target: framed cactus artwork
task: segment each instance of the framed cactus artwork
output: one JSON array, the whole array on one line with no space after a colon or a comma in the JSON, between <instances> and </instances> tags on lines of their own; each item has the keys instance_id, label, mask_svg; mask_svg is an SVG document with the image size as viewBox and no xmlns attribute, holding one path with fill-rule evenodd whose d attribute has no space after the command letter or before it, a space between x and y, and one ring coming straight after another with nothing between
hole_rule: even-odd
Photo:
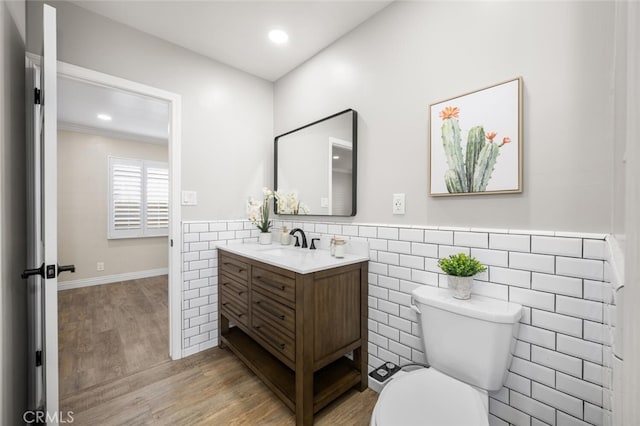
<instances>
[{"instance_id":1,"label":"framed cactus artwork","mask_svg":"<svg viewBox=\"0 0 640 426\"><path fill-rule=\"evenodd\" d=\"M522 192L522 77L517 78L430 105L430 134L429 143L430 173L429 192L431 196L444 196L518 193Z\"/></svg>"}]
</instances>

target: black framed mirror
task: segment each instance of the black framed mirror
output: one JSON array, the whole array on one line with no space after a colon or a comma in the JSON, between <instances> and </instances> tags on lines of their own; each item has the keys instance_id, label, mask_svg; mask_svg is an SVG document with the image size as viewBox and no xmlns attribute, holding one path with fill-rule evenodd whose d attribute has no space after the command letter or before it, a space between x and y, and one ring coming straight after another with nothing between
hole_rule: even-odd
<instances>
[{"instance_id":1,"label":"black framed mirror","mask_svg":"<svg viewBox=\"0 0 640 426\"><path fill-rule=\"evenodd\" d=\"M356 216L357 164L357 112L352 109L347 109L278 136L274 139L274 187L280 198L274 204L276 214L293 215L300 214L318 216Z\"/></svg>"}]
</instances>

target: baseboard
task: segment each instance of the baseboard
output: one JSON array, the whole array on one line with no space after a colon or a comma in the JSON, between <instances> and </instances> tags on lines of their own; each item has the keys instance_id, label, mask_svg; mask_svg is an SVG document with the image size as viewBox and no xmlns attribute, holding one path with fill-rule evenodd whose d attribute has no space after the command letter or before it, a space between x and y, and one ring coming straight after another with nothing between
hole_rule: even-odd
<instances>
[{"instance_id":1,"label":"baseboard","mask_svg":"<svg viewBox=\"0 0 640 426\"><path fill-rule=\"evenodd\" d=\"M150 270L126 273L90 278L61 282L58 283L58 291L91 286L107 284L124 281L151 277L163 275L168 275L168 268L159 268Z\"/></svg>"}]
</instances>

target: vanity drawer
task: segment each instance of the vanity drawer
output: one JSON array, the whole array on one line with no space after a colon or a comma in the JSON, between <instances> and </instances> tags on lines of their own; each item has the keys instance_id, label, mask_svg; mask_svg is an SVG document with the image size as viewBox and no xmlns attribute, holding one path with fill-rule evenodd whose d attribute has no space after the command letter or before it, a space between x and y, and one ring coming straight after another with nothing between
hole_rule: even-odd
<instances>
[{"instance_id":1,"label":"vanity drawer","mask_svg":"<svg viewBox=\"0 0 640 426\"><path fill-rule=\"evenodd\" d=\"M252 288L258 288L265 294L270 297L280 300L282 299L291 303L295 303L295 279L294 279L254 266L252 269Z\"/></svg>"},{"instance_id":2,"label":"vanity drawer","mask_svg":"<svg viewBox=\"0 0 640 426\"><path fill-rule=\"evenodd\" d=\"M225 315L229 319L235 322L243 325L249 327L248 318L248 313L246 305L244 305L235 298L231 297L223 290L220 295L220 309L221 313Z\"/></svg>"},{"instance_id":3,"label":"vanity drawer","mask_svg":"<svg viewBox=\"0 0 640 426\"><path fill-rule=\"evenodd\" d=\"M245 305L248 303L248 287L243 283L236 280L225 274L220 275L220 289L229 293L234 297L238 299L243 301Z\"/></svg>"},{"instance_id":4,"label":"vanity drawer","mask_svg":"<svg viewBox=\"0 0 640 426\"><path fill-rule=\"evenodd\" d=\"M266 342L269 346L282 354L291 361L295 361L295 341L285 333L278 330L270 325L272 320L264 317L257 312L255 310L252 315L252 329L256 335Z\"/></svg>"},{"instance_id":5,"label":"vanity drawer","mask_svg":"<svg viewBox=\"0 0 640 426\"><path fill-rule=\"evenodd\" d=\"M292 309L267 297L254 289L252 292L252 312L256 312L263 317L270 320L271 324L276 325L280 327L291 334L291 338L295 336L295 310Z\"/></svg>"},{"instance_id":6,"label":"vanity drawer","mask_svg":"<svg viewBox=\"0 0 640 426\"><path fill-rule=\"evenodd\" d=\"M248 275L249 265L235 258L226 255L222 255L220 259L220 273L226 273L231 276L235 277L246 283L248 279Z\"/></svg>"},{"instance_id":7,"label":"vanity drawer","mask_svg":"<svg viewBox=\"0 0 640 426\"><path fill-rule=\"evenodd\" d=\"M242 312L247 313L248 311L248 299L245 292L241 294L239 294L225 287L223 287L219 289L220 291L220 299L223 303L227 302L231 302L238 306L238 307L242 309Z\"/></svg>"}]
</instances>

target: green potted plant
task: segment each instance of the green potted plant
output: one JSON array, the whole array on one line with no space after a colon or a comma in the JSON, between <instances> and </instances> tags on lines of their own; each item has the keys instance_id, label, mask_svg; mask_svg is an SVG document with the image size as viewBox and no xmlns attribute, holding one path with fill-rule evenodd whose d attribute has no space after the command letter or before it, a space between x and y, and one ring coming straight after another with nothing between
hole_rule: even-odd
<instances>
[{"instance_id":1,"label":"green potted plant","mask_svg":"<svg viewBox=\"0 0 640 426\"><path fill-rule=\"evenodd\" d=\"M473 277L478 273L486 271L486 267L484 266L476 259L463 253L458 253L439 260L438 265L448 276L448 286L453 289L455 298L462 299L469 299L471 295L471 290L473 283Z\"/></svg>"}]
</instances>

